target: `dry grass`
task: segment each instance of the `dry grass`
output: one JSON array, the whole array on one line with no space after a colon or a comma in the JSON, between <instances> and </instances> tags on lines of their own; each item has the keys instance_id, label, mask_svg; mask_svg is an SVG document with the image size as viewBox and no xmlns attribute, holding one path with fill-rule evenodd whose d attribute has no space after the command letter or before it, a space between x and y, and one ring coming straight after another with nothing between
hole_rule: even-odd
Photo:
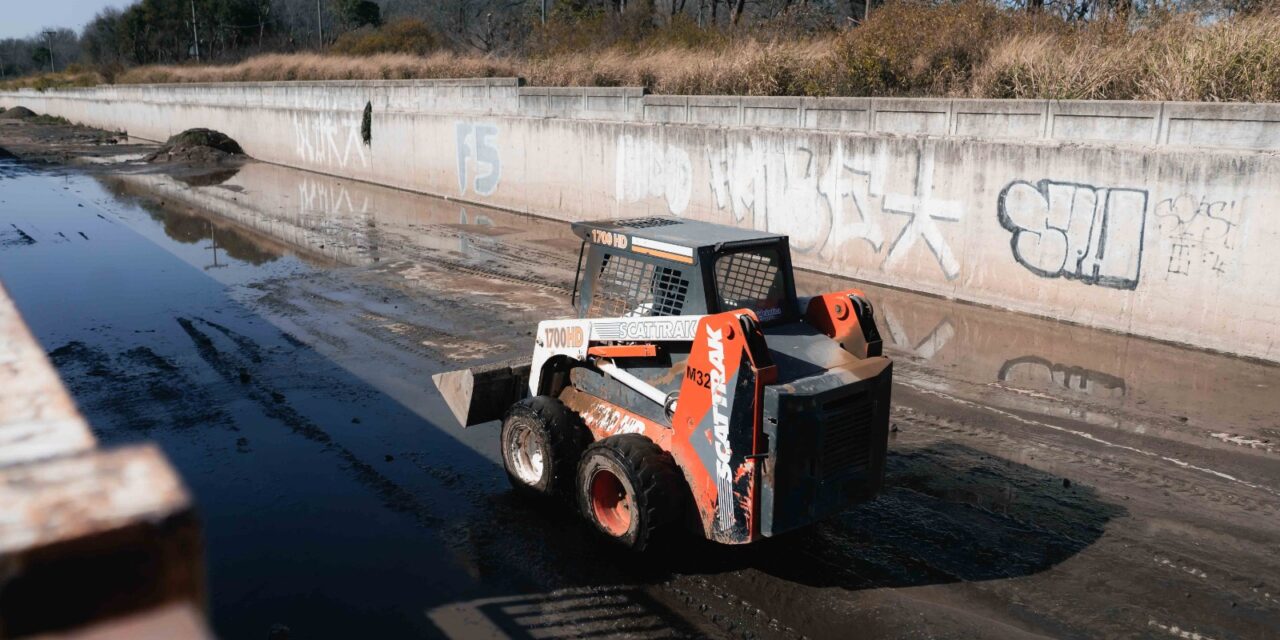
<instances>
[{"instance_id":1,"label":"dry grass","mask_svg":"<svg viewBox=\"0 0 1280 640\"><path fill-rule=\"evenodd\" d=\"M53 88L78 87L93 86L104 82L103 76L97 72L73 65L69 70L53 73L44 73L32 76L28 76L0 82L0 90L14 90L24 88L34 88L41 91Z\"/></svg>"},{"instance_id":2,"label":"dry grass","mask_svg":"<svg viewBox=\"0 0 1280 640\"><path fill-rule=\"evenodd\" d=\"M228 66L152 66L135 68L119 75L116 82L132 84L145 83L253 81L509 77L520 76L533 85L564 86L646 86L658 93L712 93L762 95L785 95L797 92L797 79L814 60L825 56L830 43L818 41L781 44L744 40L713 52L684 49L649 49L638 51L618 47L600 51L559 54L534 58L499 57L438 52L422 56L403 54L378 54L367 56L350 56L307 54L269 54Z\"/></svg>"},{"instance_id":3,"label":"dry grass","mask_svg":"<svg viewBox=\"0 0 1280 640\"><path fill-rule=\"evenodd\" d=\"M1255 17L1200 27L1184 18L1116 35L1113 30L1100 27L1062 35L1017 35L994 48L986 62L975 72L970 94L994 98L1032 97L1071 99L1129 99L1194 101L1280 101L1280 17Z\"/></svg>"},{"instance_id":4,"label":"dry grass","mask_svg":"<svg viewBox=\"0 0 1280 640\"><path fill-rule=\"evenodd\" d=\"M438 52L424 56L405 54L378 54L367 56L350 56L311 54L270 54L258 56L237 64L224 66L146 66L127 70L116 78L122 84L192 82L327 80L489 77L518 75L518 69L507 60L478 56L465 56L447 52Z\"/></svg>"},{"instance_id":5,"label":"dry grass","mask_svg":"<svg viewBox=\"0 0 1280 640\"><path fill-rule=\"evenodd\" d=\"M541 46L537 55L504 57L438 52L419 55L381 53L365 56L302 54L268 54L229 66L155 66L128 70L116 78L121 83L441 78L518 76L537 86L644 86L659 94L812 95L927 95L1005 98L1116 99L1214 101L1280 101L1280 15L1255 16L1201 25L1186 17L1137 27L1108 22L1077 25L1046 17L1009 12L979 1L929 6L904 1L888 5L864 25L838 33L786 39L760 33L697 39L681 24L671 33L652 34L639 43L615 43L599 48Z\"/></svg>"}]
</instances>

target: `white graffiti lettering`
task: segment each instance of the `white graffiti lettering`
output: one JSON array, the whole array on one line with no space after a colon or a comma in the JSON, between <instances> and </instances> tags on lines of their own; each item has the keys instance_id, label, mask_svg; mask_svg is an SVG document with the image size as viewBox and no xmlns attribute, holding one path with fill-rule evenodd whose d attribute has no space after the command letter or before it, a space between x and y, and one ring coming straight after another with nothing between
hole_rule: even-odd
<instances>
[{"instance_id":1,"label":"white graffiti lettering","mask_svg":"<svg viewBox=\"0 0 1280 640\"><path fill-rule=\"evenodd\" d=\"M359 160L361 167L369 167L369 161L360 132L361 114L333 111L329 112L295 112L292 119L298 157L307 163L346 169L354 158Z\"/></svg>"},{"instance_id":2,"label":"white graffiti lettering","mask_svg":"<svg viewBox=\"0 0 1280 640\"><path fill-rule=\"evenodd\" d=\"M960 265L937 224L938 221L957 222L963 217L963 207L959 202L935 199L933 195L934 163L934 150L929 146L918 158L917 170L916 193L911 197L888 193L883 200L885 212L910 216L909 221L903 228L885 259L884 266L891 266L902 260L919 237L923 238L949 281L960 275Z\"/></svg>"},{"instance_id":3,"label":"white graffiti lettering","mask_svg":"<svg viewBox=\"0 0 1280 640\"><path fill-rule=\"evenodd\" d=\"M692 165L688 153L682 148L628 135L618 137L615 167L616 175L616 199L620 202L638 202L651 197L665 198L669 212L678 215L687 209L692 193Z\"/></svg>"},{"instance_id":4,"label":"white graffiti lettering","mask_svg":"<svg viewBox=\"0 0 1280 640\"><path fill-rule=\"evenodd\" d=\"M959 276L959 262L948 245L938 222L956 222L963 216L963 207L956 202L936 198L933 193L934 160L932 146L920 151L912 196L885 192L885 179L889 171L889 149L884 143L860 149L848 149L843 139L834 140L829 152L819 152L808 146L770 139L753 140L722 149L708 148L710 185L716 208L730 212L732 224L790 235L792 249L798 253L816 255L831 262L842 259L854 241L865 241L877 255L882 251L886 240L883 224L887 214L908 216L880 268L892 268L905 259L918 238L923 238L949 280Z\"/></svg>"},{"instance_id":5,"label":"white graffiti lettering","mask_svg":"<svg viewBox=\"0 0 1280 640\"><path fill-rule=\"evenodd\" d=\"M461 195L466 195L469 185L477 195L491 196L496 190L501 178L501 164L498 143L498 129L496 125L487 123L475 124L467 122L456 122L455 127L455 142L459 190ZM475 176L469 183L468 176Z\"/></svg>"}]
</instances>

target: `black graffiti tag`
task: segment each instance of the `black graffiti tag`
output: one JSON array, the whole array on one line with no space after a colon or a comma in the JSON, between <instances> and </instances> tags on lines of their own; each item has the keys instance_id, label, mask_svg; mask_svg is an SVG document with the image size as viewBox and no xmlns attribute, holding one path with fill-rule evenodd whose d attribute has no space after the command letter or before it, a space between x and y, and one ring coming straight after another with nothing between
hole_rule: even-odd
<instances>
[{"instance_id":1,"label":"black graffiti tag","mask_svg":"<svg viewBox=\"0 0 1280 640\"><path fill-rule=\"evenodd\" d=\"M998 198L998 218L1002 227L1012 232L1011 245L1013 257L1031 272L1046 278L1061 277L1099 286L1132 290L1139 283L1148 195L1145 190L1121 188L1102 188L1081 184L1041 180L1034 184L1024 181L1014 181L1005 187Z\"/></svg>"}]
</instances>

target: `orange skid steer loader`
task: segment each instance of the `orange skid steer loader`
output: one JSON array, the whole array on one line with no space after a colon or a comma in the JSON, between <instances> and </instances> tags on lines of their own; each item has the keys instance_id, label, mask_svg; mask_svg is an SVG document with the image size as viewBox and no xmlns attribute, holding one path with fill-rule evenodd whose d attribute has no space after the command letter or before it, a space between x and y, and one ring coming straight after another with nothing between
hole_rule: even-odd
<instances>
[{"instance_id":1,"label":"orange skid steer loader","mask_svg":"<svg viewBox=\"0 0 1280 640\"><path fill-rule=\"evenodd\" d=\"M719 543L749 543L821 520L875 495L883 482L892 373L866 297L856 289L797 299L787 237L714 224L659 217L573 224L583 243L573 297L577 318L540 322L531 361L438 374L433 379L464 427L502 418L501 444L503 463L515 489L530 494L573 498L586 519L606 535L634 549L643 549L666 532L688 527Z\"/></svg>"}]
</instances>

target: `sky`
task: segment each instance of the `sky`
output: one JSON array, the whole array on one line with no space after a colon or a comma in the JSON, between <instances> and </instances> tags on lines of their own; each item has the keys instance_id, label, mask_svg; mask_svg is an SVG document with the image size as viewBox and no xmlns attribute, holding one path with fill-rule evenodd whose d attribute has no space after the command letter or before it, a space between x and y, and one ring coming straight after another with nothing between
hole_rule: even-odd
<instances>
[{"instance_id":1,"label":"sky","mask_svg":"<svg viewBox=\"0 0 1280 640\"><path fill-rule=\"evenodd\" d=\"M130 5L137 0L0 0L0 39L11 37L26 37L34 34L46 27L68 27L78 32L102 9L109 6L120 8Z\"/></svg>"}]
</instances>

